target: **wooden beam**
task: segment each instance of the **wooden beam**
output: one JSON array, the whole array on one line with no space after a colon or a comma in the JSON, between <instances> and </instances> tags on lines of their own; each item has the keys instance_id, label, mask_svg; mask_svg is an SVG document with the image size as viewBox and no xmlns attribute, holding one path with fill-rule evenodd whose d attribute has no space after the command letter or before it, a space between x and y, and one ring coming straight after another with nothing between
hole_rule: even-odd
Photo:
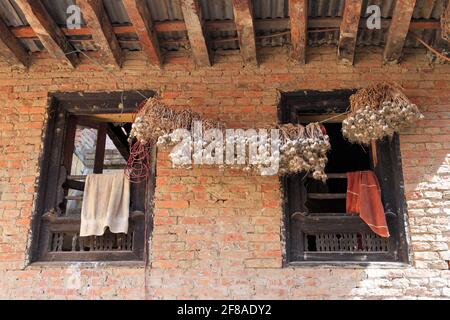
<instances>
[{"instance_id":1,"label":"wooden beam","mask_svg":"<svg viewBox=\"0 0 450 320\"><path fill-rule=\"evenodd\" d=\"M27 21L36 34L39 39L50 55L61 61L64 64L71 67L75 67L78 62L78 57L73 47L49 14L41 2L42 1L24 0L16 0L17 4L24 15Z\"/></svg>"},{"instance_id":2,"label":"wooden beam","mask_svg":"<svg viewBox=\"0 0 450 320\"><path fill-rule=\"evenodd\" d=\"M402 54L402 50L405 42L410 25L411 20L416 1L417 0L397 0L395 6L392 19L387 36L386 44L384 49L383 58L384 62L392 62L396 63L399 61Z\"/></svg>"},{"instance_id":3,"label":"wooden beam","mask_svg":"<svg viewBox=\"0 0 450 320\"><path fill-rule=\"evenodd\" d=\"M161 55L156 31L151 16L149 9L145 0L123 0L124 5L130 20L139 39L143 50L146 54L151 64L160 66L162 63Z\"/></svg>"},{"instance_id":4,"label":"wooden beam","mask_svg":"<svg viewBox=\"0 0 450 320\"><path fill-rule=\"evenodd\" d=\"M106 145L107 129L108 124L106 123L100 123L97 132L96 148L95 155L94 166L93 173L103 173L104 161Z\"/></svg>"},{"instance_id":5,"label":"wooden beam","mask_svg":"<svg viewBox=\"0 0 450 320\"><path fill-rule=\"evenodd\" d=\"M72 174L71 173L72 163L73 159L73 155L75 148L75 143L77 127L77 116L70 116L68 122L66 129L64 146L63 151L63 164L66 169L68 175Z\"/></svg>"},{"instance_id":6,"label":"wooden beam","mask_svg":"<svg viewBox=\"0 0 450 320\"><path fill-rule=\"evenodd\" d=\"M327 200L334 199L345 199L346 197L346 193L308 193L307 196L308 198L313 199L329 199Z\"/></svg>"},{"instance_id":7,"label":"wooden beam","mask_svg":"<svg viewBox=\"0 0 450 320\"><path fill-rule=\"evenodd\" d=\"M100 62L105 66L115 68L120 68L123 61L123 55L118 41L112 27L111 23L103 6L103 0L76 0L76 3L80 8L87 25L90 28L92 37L96 44L100 55Z\"/></svg>"},{"instance_id":8,"label":"wooden beam","mask_svg":"<svg viewBox=\"0 0 450 320\"><path fill-rule=\"evenodd\" d=\"M275 19L254 19L254 28L259 30L280 29L289 29L290 20L286 18L279 18ZM323 28L339 28L341 23L341 18L308 18L308 29ZM183 21L168 21L164 22L154 22L156 32L186 31L186 27ZM205 21L206 32L215 31L236 31L236 27L233 21ZM440 29L440 22L435 20L417 19L411 22L410 26L410 30L423 29L432 30L436 30ZM22 26L18 27L10 27L12 34L18 38L31 39L37 39L36 33L28 26ZM82 27L79 29L74 29L60 28L63 33L67 36L91 36L91 29L87 27ZM113 30L115 34L135 33L135 28L131 25L113 25ZM389 28L391 19L381 19L381 26L383 30ZM359 30L366 28L367 19L360 18Z\"/></svg>"},{"instance_id":9,"label":"wooden beam","mask_svg":"<svg viewBox=\"0 0 450 320\"><path fill-rule=\"evenodd\" d=\"M423 2L419 2L418 5L420 4L421 5L420 10L421 16L427 19L429 19L431 16L434 8L436 4L437 0L423 0Z\"/></svg>"},{"instance_id":10,"label":"wooden beam","mask_svg":"<svg viewBox=\"0 0 450 320\"><path fill-rule=\"evenodd\" d=\"M100 113L102 114L98 114L84 115L84 118L94 121L101 122L114 122L118 123L123 122L133 122L137 114L133 113Z\"/></svg>"},{"instance_id":11,"label":"wooden beam","mask_svg":"<svg viewBox=\"0 0 450 320\"><path fill-rule=\"evenodd\" d=\"M308 0L289 0L289 15L290 19L291 39L291 43L292 47L291 52L291 56L294 60L304 64L306 61L307 34L308 16Z\"/></svg>"},{"instance_id":12,"label":"wooden beam","mask_svg":"<svg viewBox=\"0 0 450 320\"><path fill-rule=\"evenodd\" d=\"M0 19L0 55L10 64L15 66L18 65L28 67L30 61L28 53L1 18Z\"/></svg>"},{"instance_id":13,"label":"wooden beam","mask_svg":"<svg viewBox=\"0 0 450 320\"><path fill-rule=\"evenodd\" d=\"M130 154L128 139L127 135L122 131L122 127L118 126L116 126L112 123L108 123L107 128L107 134L116 147L119 152L123 157L125 161L128 161Z\"/></svg>"},{"instance_id":14,"label":"wooden beam","mask_svg":"<svg viewBox=\"0 0 450 320\"><path fill-rule=\"evenodd\" d=\"M245 64L252 65L257 65L257 57L256 50L255 33L254 29L253 20L252 5L250 0L233 0L232 2L234 15L234 19L239 40L240 49L241 55Z\"/></svg>"},{"instance_id":15,"label":"wooden beam","mask_svg":"<svg viewBox=\"0 0 450 320\"><path fill-rule=\"evenodd\" d=\"M346 0L345 3L344 11L340 28L340 32L339 39L337 55L338 57L338 62L344 64L349 65L353 65L356 45L357 41L357 37L358 29L361 13L362 4L362 0Z\"/></svg>"},{"instance_id":16,"label":"wooden beam","mask_svg":"<svg viewBox=\"0 0 450 320\"><path fill-rule=\"evenodd\" d=\"M198 0L181 0L181 7L187 31L188 37L190 42L191 48L195 61L198 66L211 66L211 62L209 54L209 50L207 44L205 36L204 22L202 17L201 10L199 5Z\"/></svg>"},{"instance_id":17,"label":"wooden beam","mask_svg":"<svg viewBox=\"0 0 450 320\"><path fill-rule=\"evenodd\" d=\"M57 92L50 94L58 102L58 106L68 112L75 115L89 115L98 114L100 110L105 113L114 113L118 114L135 112L138 107L146 97L152 97L155 93L154 91L142 89L144 90L132 91L115 91L98 93L96 92ZM79 120L83 118L85 117L80 117Z\"/></svg>"}]
</instances>

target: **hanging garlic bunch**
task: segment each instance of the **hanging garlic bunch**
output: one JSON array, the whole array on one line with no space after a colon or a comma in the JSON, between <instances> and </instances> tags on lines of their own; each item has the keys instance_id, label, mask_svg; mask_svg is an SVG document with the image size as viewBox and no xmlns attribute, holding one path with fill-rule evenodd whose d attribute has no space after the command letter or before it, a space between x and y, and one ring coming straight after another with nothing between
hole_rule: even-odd
<instances>
[{"instance_id":1,"label":"hanging garlic bunch","mask_svg":"<svg viewBox=\"0 0 450 320\"><path fill-rule=\"evenodd\" d=\"M164 134L159 137L156 144L158 145L156 146L165 146L169 144L172 144L172 140L170 134Z\"/></svg>"},{"instance_id":2,"label":"hanging garlic bunch","mask_svg":"<svg viewBox=\"0 0 450 320\"><path fill-rule=\"evenodd\" d=\"M412 125L415 121L425 118L420 112L417 106L414 104L403 102L398 103L386 101L382 103L382 108L379 110L386 122L389 127L394 131L398 131L406 127Z\"/></svg>"},{"instance_id":3,"label":"hanging garlic bunch","mask_svg":"<svg viewBox=\"0 0 450 320\"><path fill-rule=\"evenodd\" d=\"M369 106L359 109L342 122L342 133L349 141L355 143L370 144L371 140L378 140L390 136L404 128L411 125L416 121L423 118L423 116L418 109L416 105L403 102L398 103L387 101L382 103L382 108L378 110L374 110Z\"/></svg>"},{"instance_id":4,"label":"hanging garlic bunch","mask_svg":"<svg viewBox=\"0 0 450 320\"><path fill-rule=\"evenodd\" d=\"M177 111L166 106L159 98L155 97L147 100L144 106L139 110L135 119L132 125L132 129L130 133L129 142L135 139L144 145L151 145L160 142L160 144L166 143L170 143L170 133L179 128L190 130L194 121L198 121L202 119L200 115L190 110ZM211 120L204 120L203 125L205 129L212 128L223 128L224 126L219 122ZM161 136L165 137L160 140Z\"/></svg>"},{"instance_id":5,"label":"hanging garlic bunch","mask_svg":"<svg viewBox=\"0 0 450 320\"><path fill-rule=\"evenodd\" d=\"M166 106L157 98L150 98L140 109L132 126L130 137L130 142L135 139L143 146L156 144L160 146L176 145L169 155L174 167L189 167L194 163L200 163L222 167L241 168L244 172L257 171L262 175L285 174L291 174L303 171L312 173L313 179L326 180L326 175L324 171L327 161L327 153L330 147L329 138L322 130L322 126L316 122L305 126L289 124L277 126L282 135L263 134L240 134L236 136L236 145L244 146L238 153L238 148L226 152L233 152L237 163L224 165L220 155L220 161L215 157L223 153L223 149L217 145L212 149L208 149L208 145L211 141L196 138L195 133L190 137L182 136L184 131L191 132L196 121L201 121L203 126L203 132L207 133L209 128L222 130L222 140L226 135L223 124L217 121L205 120L198 114L189 110L177 111ZM246 156L246 146L253 149ZM190 143L179 143L183 138ZM179 131L175 129L187 129ZM199 154L196 150L202 150Z\"/></svg>"},{"instance_id":6,"label":"hanging garlic bunch","mask_svg":"<svg viewBox=\"0 0 450 320\"><path fill-rule=\"evenodd\" d=\"M382 139L387 136L391 136L396 132L412 124L423 117L416 105L411 104L399 85L390 83L383 82L360 90L350 97L350 102L351 114L342 122L342 133L352 143L370 144L371 140L377 140Z\"/></svg>"},{"instance_id":7,"label":"hanging garlic bunch","mask_svg":"<svg viewBox=\"0 0 450 320\"><path fill-rule=\"evenodd\" d=\"M321 126L317 123L311 123L305 127L298 125L283 125L281 129L282 131L284 140L280 149L280 174L293 174L301 172L311 172L314 179L325 181L327 177L324 171L327 161L327 153L330 148L329 137L323 133Z\"/></svg>"},{"instance_id":8,"label":"hanging garlic bunch","mask_svg":"<svg viewBox=\"0 0 450 320\"><path fill-rule=\"evenodd\" d=\"M130 133L129 142L130 142L135 138L143 145L149 144L153 144L157 141L160 136L168 135L172 130L173 125L171 123L170 119L162 117L159 119L154 119L158 116L155 114L156 110L148 111L151 109L147 108L145 109L149 112L144 112L138 115L132 125L132 128Z\"/></svg>"},{"instance_id":9,"label":"hanging garlic bunch","mask_svg":"<svg viewBox=\"0 0 450 320\"><path fill-rule=\"evenodd\" d=\"M140 143L144 145L149 144L153 144L158 141L158 138L162 136L167 136L172 131L172 126L170 120L162 118L157 122L153 120L153 117L143 115L137 117L132 125L132 131L131 129L129 140L136 138Z\"/></svg>"},{"instance_id":10,"label":"hanging garlic bunch","mask_svg":"<svg viewBox=\"0 0 450 320\"><path fill-rule=\"evenodd\" d=\"M363 108L359 109L342 122L342 133L350 142L355 143L370 144L371 140L381 139L385 136L391 136L395 132L388 125L379 110L373 110L370 106L366 106Z\"/></svg>"}]
</instances>

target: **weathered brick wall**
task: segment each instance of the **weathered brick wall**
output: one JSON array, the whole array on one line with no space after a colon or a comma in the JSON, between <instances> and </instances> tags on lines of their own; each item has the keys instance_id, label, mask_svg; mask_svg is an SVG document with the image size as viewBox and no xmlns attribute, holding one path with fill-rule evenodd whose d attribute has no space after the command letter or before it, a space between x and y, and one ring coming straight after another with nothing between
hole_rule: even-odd
<instances>
[{"instance_id":1,"label":"weathered brick wall","mask_svg":"<svg viewBox=\"0 0 450 320\"><path fill-rule=\"evenodd\" d=\"M450 241L450 67L446 65L429 65L422 50L406 52L404 62L399 65L381 66L381 50L373 49L358 53L355 67L337 66L335 48L308 49L308 65L300 66L289 62L284 49L262 50L260 68L243 68L238 54L218 54L213 68L196 69L188 58L171 55L162 71L148 67L139 53L129 53L124 69L116 73L125 80L117 84L112 77L85 59L76 70L59 69L55 62L44 54L35 60L30 71L12 70L0 61L0 298L144 298L144 268L136 266L120 266L108 264L27 265L27 249L30 239L29 233L35 195L35 184L39 171L38 161L42 147L42 135L46 114L48 91L98 91L126 89L151 89L159 91L169 104L180 108L189 107L210 117L222 120L235 127L255 127L276 121L276 109L278 90L357 88L382 79L397 81L405 87L410 98L419 105L427 119L400 135L409 212L409 234L412 264L405 267L342 267L330 266L282 268L283 253L281 195L277 178L255 176L238 171L209 169L180 170L171 168L166 152L161 151L158 155L153 234L151 238L151 266L147 272L147 297L152 299L167 298L389 298L450 297L449 245Z\"/></svg>"}]
</instances>

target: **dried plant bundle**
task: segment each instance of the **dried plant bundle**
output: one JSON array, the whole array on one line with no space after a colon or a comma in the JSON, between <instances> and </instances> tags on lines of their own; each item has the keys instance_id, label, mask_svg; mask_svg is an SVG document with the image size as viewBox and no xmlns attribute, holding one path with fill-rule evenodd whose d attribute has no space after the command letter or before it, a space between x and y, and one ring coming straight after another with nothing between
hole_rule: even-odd
<instances>
[{"instance_id":1,"label":"dried plant bundle","mask_svg":"<svg viewBox=\"0 0 450 320\"><path fill-rule=\"evenodd\" d=\"M185 129L189 130L192 128L194 121L202 121L204 129L218 128L223 129L224 125L220 122L207 119L207 120L202 119L201 115L190 110L184 110L180 111L174 110L168 107L157 97L153 97L148 99L141 109L137 113L134 123L132 124L132 128L129 139L130 143L135 137L142 145L155 145L160 136L168 135L176 129Z\"/></svg>"},{"instance_id":2,"label":"dried plant bundle","mask_svg":"<svg viewBox=\"0 0 450 320\"><path fill-rule=\"evenodd\" d=\"M359 89L356 93L350 96L350 111L355 112L358 110L367 106L375 110L381 109L383 102L393 102L397 104L404 103L410 103L409 99L406 96L403 92L402 87L395 83L386 82L382 82L377 84L364 88Z\"/></svg>"},{"instance_id":3,"label":"dried plant bundle","mask_svg":"<svg viewBox=\"0 0 450 320\"><path fill-rule=\"evenodd\" d=\"M327 177L324 171L327 161L327 154L330 148L329 138L326 134L323 126L318 123L311 123L306 126L290 124L279 125L281 139L280 158L280 174L293 174L301 172L311 172L314 179L325 181Z\"/></svg>"},{"instance_id":4,"label":"dried plant bundle","mask_svg":"<svg viewBox=\"0 0 450 320\"><path fill-rule=\"evenodd\" d=\"M342 134L351 142L369 145L372 140L377 140L382 139L387 136L392 136L393 134L412 124L423 117L416 105L411 103L404 93L399 85L391 83L384 82L360 90L350 97L350 113L342 124Z\"/></svg>"},{"instance_id":5,"label":"dried plant bundle","mask_svg":"<svg viewBox=\"0 0 450 320\"><path fill-rule=\"evenodd\" d=\"M276 125L266 129L279 129L279 137L276 138L280 145L280 150L270 154L271 147L273 142L270 133L263 142L259 142L257 159L256 163L248 163L240 167L245 171L261 171L267 165L275 162L279 163L279 174L293 174L301 172L311 172L314 179L326 181L325 167L327 162L327 153L330 148L329 138L326 134L323 126L317 123L311 123L306 126L291 124ZM220 129L225 137L225 126L221 122L203 119L200 115L190 110L177 111L168 107L157 98L150 98L138 112L134 121L129 140L131 144L135 138L140 146L152 146L156 145L163 146L173 145L179 142L180 137L173 134L177 128L192 131L195 121L201 121L203 130L214 129ZM185 151L171 154L172 164L187 163L181 160L193 157L192 151ZM241 136L238 142L248 146L259 138L251 136ZM136 159L130 159L131 167L127 170L133 173L133 168L136 164ZM221 164L220 167L236 167L233 165ZM200 147L206 147L208 142L204 141ZM134 157L146 158L139 153ZM146 167L138 164L139 170ZM140 148L140 152L151 149ZM138 176L145 176L140 171Z\"/></svg>"}]
</instances>

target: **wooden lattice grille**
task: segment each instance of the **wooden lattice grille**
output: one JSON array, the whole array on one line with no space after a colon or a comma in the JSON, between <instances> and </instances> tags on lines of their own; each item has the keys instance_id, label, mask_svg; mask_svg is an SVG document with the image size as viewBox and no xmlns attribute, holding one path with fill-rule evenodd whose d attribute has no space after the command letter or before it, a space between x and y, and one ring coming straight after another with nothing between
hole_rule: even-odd
<instances>
[{"instance_id":1,"label":"wooden lattice grille","mask_svg":"<svg viewBox=\"0 0 450 320\"><path fill-rule=\"evenodd\" d=\"M73 252L94 251L98 252L105 251L133 251L133 232L126 234L121 233L119 234L115 234L108 232L101 236L80 237L78 233L55 232L50 234L49 249L50 252Z\"/></svg>"},{"instance_id":2,"label":"wooden lattice grille","mask_svg":"<svg viewBox=\"0 0 450 320\"><path fill-rule=\"evenodd\" d=\"M304 240L307 245L305 247L305 251L310 252L388 252L388 245L387 240L382 238L375 234L367 233L359 233L356 232L352 233L320 233L312 234L304 233Z\"/></svg>"}]
</instances>

